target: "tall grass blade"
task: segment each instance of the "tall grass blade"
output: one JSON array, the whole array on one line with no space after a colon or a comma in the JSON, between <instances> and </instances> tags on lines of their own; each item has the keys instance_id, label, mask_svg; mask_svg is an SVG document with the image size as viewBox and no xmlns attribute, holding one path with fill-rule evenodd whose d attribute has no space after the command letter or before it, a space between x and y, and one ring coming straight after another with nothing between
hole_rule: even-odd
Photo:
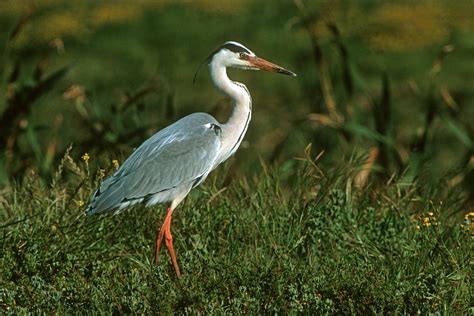
<instances>
[{"instance_id":1,"label":"tall grass blade","mask_svg":"<svg viewBox=\"0 0 474 316\"><path fill-rule=\"evenodd\" d=\"M468 148L472 150L474 150L474 143L471 139L467 131L460 126L461 125L449 116L445 114L444 115L440 115L440 117L445 123L448 128L459 141Z\"/></svg>"}]
</instances>

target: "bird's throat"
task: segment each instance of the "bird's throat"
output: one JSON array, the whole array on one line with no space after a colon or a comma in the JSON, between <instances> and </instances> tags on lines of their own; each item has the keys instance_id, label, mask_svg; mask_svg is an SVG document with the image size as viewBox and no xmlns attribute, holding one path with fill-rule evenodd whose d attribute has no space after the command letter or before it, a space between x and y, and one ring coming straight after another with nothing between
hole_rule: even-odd
<instances>
[{"instance_id":1,"label":"bird's throat","mask_svg":"<svg viewBox=\"0 0 474 316\"><path fill-rule=\"evenodd\" d=\"M224 161L234 154L240 145L244 137L251 119L252 102L250 94L248 90L244 84L232 81L227 77L226 67L211 64L211 76L216 87L224 94L232 99L233 107L232 111L227 122L222 125L221 153L218 159L219 163Z\"/></svg>"}]
</instances>

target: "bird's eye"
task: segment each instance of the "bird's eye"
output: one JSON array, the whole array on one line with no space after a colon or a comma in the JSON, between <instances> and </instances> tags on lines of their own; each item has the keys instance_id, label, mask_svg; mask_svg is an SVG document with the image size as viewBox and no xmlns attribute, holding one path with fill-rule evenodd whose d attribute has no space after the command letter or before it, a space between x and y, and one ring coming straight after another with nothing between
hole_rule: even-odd
<instances>
[{"instance_id":1,"label":"bird's eye","mask_svg":"<svg viewBox=\"0 0 474 316\"><path fill-rule=\"evenodd\" d=\"M242 58L244 58L246 54L242 52L240 54L239 52L239 57Z\"/></svg>"}]
</instances>

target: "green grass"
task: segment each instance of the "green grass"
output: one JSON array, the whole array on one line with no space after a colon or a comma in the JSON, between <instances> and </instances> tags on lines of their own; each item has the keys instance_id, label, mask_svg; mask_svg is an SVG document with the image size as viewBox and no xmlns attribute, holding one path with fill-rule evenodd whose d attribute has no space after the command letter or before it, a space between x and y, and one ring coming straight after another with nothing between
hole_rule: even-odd
<instances>
[{"instance_id":1,"label":"green grass","mask_svg":"<svg viewBox=\"0 0 474 316\"><path fill-rule=\"evenodd\" d=\"M176 210L172 226L178 258L183 274L180 280L176 278L168 255L163 251L158 268L152 264L155 230L164 217L165 205L149 208L137 207L117 215L88 218L81 215L82 209L76 202L88 195L94 184L83 162L77 165L68 158L61 166L64 170L57 174L53 186L44 186L34 174L2 193L1 205L6 211L2 213L0 305L4 313L35 312L52 313L89 312L162 313L281 313L312 312L320 314L419 313L467 314L472 311L472 240L459 195L452 191L447 197L439 189L400 183L395 180L389 184L371 183L361 191L351 185L357 169L355 163L337 166L322 173L306 160L287 170L264 167L256 179L237 178L223 191L218 177L212 177ZM293 183L281 180L281 175L294 172ZM424 225L423 217L429 217L430 226ZM227 169L222 167L216 171L222 174Z\"/></svg>"}]
</instances>

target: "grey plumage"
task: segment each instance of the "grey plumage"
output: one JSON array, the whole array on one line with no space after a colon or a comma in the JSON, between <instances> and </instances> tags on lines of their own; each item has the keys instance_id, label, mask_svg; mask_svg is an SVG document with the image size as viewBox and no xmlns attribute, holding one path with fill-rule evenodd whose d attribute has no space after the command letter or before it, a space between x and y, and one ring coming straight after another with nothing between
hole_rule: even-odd
<instances>
[{"instance_id":1,"label":"grey plumage","mask_svg":"<svg viewBox=\"0 0 474 316\"><path fill-rule=\"evenodd\" d=\"M100 187L93 195L91 202L86 211L87 215L97 214L120 209L137 203L154 204L167 201L173 196L181 193L185 195L195 186L201 183L214 168L221 144L220 138L221 132L220 124L210 115L203 113L194 113L183 118L171 125L159 131L137 148L114 175L105 180Z\"/></svg>"}]
</instances>

